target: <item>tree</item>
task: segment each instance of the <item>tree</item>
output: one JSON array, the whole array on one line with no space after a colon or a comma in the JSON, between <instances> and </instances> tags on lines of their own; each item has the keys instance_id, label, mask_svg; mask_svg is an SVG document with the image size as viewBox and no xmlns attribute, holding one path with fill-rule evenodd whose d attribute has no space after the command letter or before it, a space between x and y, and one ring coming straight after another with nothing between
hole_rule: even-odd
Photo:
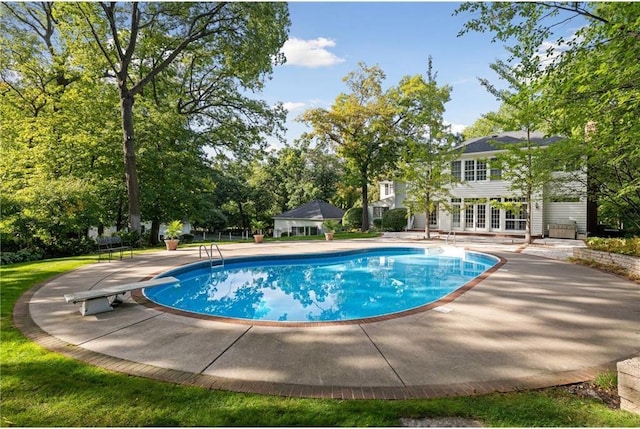
<instances>
[{"instance_id":1,"label":"tree","mask_svg":"<svg viewBox=\"0 0 640 429\"><path fill-rule=\"evenodd\" d=\"M614 212L628 223L640 229L640 152L636 143L640 138L640 125L637 120L637 113L640 109L640 84L637 78L640 73L640 33L636 24L640 18L640 3L537 2L533 3L465 3L456 12L473 14L460 34L472 31L489 31L494 33L494 40L512 44L510 62L538 61L540 68L539 96L548 105L549 132L568 136L565 154L579 154L579 158L588 168L589 200L603 203L610 214ZM573 20L579 28L572 34L561 33ZM597 125L588 139L584 127L590 122ZM576 176L576 180L586 180L581 176Z\"/></svg>"},{"instance_id":2,"label":"tree","mask_svg":"<svg viewBox=\"0 0 640 429\"><path fill-rule=\"evenodd\" d=\"M539 97L537 85L538 69L536 64L518 65L511 67L503 61L496 61L491 67L508 85L509 89L498 89L485 79L479 79L485 88L510 108L505 115L492 117L493 121L500 124L508 130L525 132L521 143L513 143L496 146L503 151L498 154L496 163L502 168L502 178L510 183L510 189L516 196L508 202L494 204L513 212L525 211L526 215L525 242L532 243L531 218L534 198L541 194L544 187L553 180L552 171L556 164L550 163L546 156L546 152L532 142L533 133L540 129L544 123L544 106Z\"/></svg>"},{"instance_id":3,"label":"tree","mask_svg":"<svg viewBox=\"0 0 640 429\"><path fill-rule=\"evenodd\" d=\"M451 86L438 86L436 79L437 75L432 69L432 58L429 56L426 79L420 75L404 77L400 83L397 92L401 120L398 125L400 135L405 141L406 150L403 154L400 170L401 177L407 184L407 199L405 203L412 212L424 212L426 219L425 232L426 238L430 238L429 219L431 214L440 204L442 208L447 204L454 179L450 172L450 164L458 155L453 149L455 140L450 130L450 126L446 125L443 116L445 109L444 105L450 100Z\"/></svg>"},{"instance_id":4,"label":"tree","mask_svg":"<svg viewBox=\"0 0 640 429\"><path fill-rule=\"evenodd\" d=\"M209 162L199 142L198 134L188 126L188 118L176 112L175 108L168 105L158 105L152 97L142 94L137 101L137 113L135 117L137 121L138 161L137 165L140 179L140 200L144 221L151 221L150 244L157 244L161 223L171 219L183 220L196 218L202 213L212 210L207 198L215 187L213 182ZM170 98L171 94L157 89L163 98Z\"/></svg>"},{"instance_id":5,"label":"tree","mask_svg":"<svg viewBox=\"0 0 640 429\"><path fill-rule=\"evenodd\" d=\"M336 188L342 176L342 166L339 159L334 154L326 152L323 147L310 147L312 143L304 139L298 139L294 143L278 150L274 150L269 153L256 171L254 176L257 186L263 189L273 203L272 210L274 215L287 211L313 200L335 201L336 197Z\"/></svg>"},{"instance_id":6,"label":"tree","mask_svg":"<svg viewBox=\"0 0 640 429\"><path fill-rule=\"evenodd\" d=\"M306 151L308 147L286 146L280 150L271 152L267 157L266 161L256 173L256 179L259 186L272 196L274 214L282 213L314 199L317 189L311 178L307 163Z\"/></svg>"},{"instance_id":7,"label":"tree","mask_svg":"<svg viewBox=\"0 0 640 429\"><path fill-rule=\"evenodd\" d=\"M505 110L502 115L491 115L490 120L508 131L522 131L524 136L521 143L495 145L503 151L498 154L496 163L503 169L503 179L510 182L510 190L515 193L514 197L503 203L493 202L493 204L512 212L522 212L526 213L525 242L531 244L531 217L534 198L541 193L545 185L551 182L553 165L547 161L544 150L532 143L532 134L544 127L546 116L546 106L540 96L541 80L544 71L540 56L536 55L540 33L536 31L536 20L530 19L519 23L520 29L523 33L516 46L505 47L512 56L506 61L498 60L490 66L506 84L508 89L500 89L486 79L480 78L481 84L493 95L502 102ZM519 11L525 15L541 18L541 11L533 5L527 4ZM473 20L468 23L466 28L478 29ZM493 7L482 4L484 14ZM506 13L513 13L514 9L505 8ZM510 62L515 58L519 59L517 65ZM501 32L498 37L504 37Z\"/></svg>"},{"instance_id":8,"label":"tree","mask_svg":"<svg viewBox=\"0 0 640 429\"><path fill-rule=\"evenodd\" d=\"M164 73L183 73L183 83L188 89L189 100L181 104L184 109L187 102L191 113L208 106L220 86L231 86L237 90L237 85L252 89L260 88L263 76L271 71L274 64L282 63L284 59L278 52L285 40L289 21L286 3L111 3L75 3L78 18L74 23L79 38L86 32L92 36L87 48L93 48L102 54L109 76L115 78L120 102L125 174L128 192L130 228L140 232L141 215L133 115L133 108L136 97Z\"/></svg>"},{"instance_id":9,"label":"tree","mask_svg":"<svg viewBox=\"0 0 640 429\"><path fill-rule=\"evenodd\" d=\"M316 191L312 199L318 199L330 202L338 207L347 208L352 205L342 205L338 191L339 187L343 180L344 174L344 169L342 160L334 155L334 153L320 146L317 146L306 150L307 158L307 166L309 173L311 182L315 185Z\"/></svg>"},{"instance_id":10,"label":"tree","mask_svg":"<svg viewBox=\"0 0 640 429\"><path fill-rule=\"evenodd\" d=\"M508 118L513 107L503 103L500 107L497 112L489 112L483 115L471 125L466 127L463 131L463 135L465 140L477 137L484 137L498 134L509 130L505 129L503 125L509 121L505 118Z\"/></svg>"},{"instance_id":11,"label":"tree","mask_svg":"<svg viewBox=\"0 0 640 429\"><path fill-rule=\"evenodd\" d=\"M0 107L3 155L0 159L0 190L2 194L14 196L10 214L2 206L2 233L21 238L23 246L31 246L36 237L45 245L84 235L90 225L98 225L107 217L113 217L118 209L110 202L117 200L122 190L119 185L119 179L112 174L118 155L111 144L112 131L117 129L117 123L104 114L116 100L105 82L88 79L74 65L72 59L72 40L58 30L54 3L2 3L0 7L2 14L0 36L4 54L0 58L0 87L3 97Z\"/></svg>"},{"instance_id":12,"label":"tree","mask_svg":"<svg viewBox=\"0 0 640 429\"><path fill-rule=\"evenodd\" d=\"M140 217L155 221L166 213L190 214L208 205L204 195L214 189L208 174L201 169L205 166L203 145L234 153L244 152L264 145L264 134L277 135L284 117L284 110L244 96L249 91L259 90L272 67L285 59L277 53L285 38L289 22L286 4L140 3L125 4L53 3L2 3L0 25L3 54L0 58L0 78L3 157L0 157L2 195L14 195L2 208L2 234L28 236L31 232L20 219L28 219L57 235L78 234L92 225L123 225L129 202L127 187L122 167L122 153L117 148L125 138L125 163L140 175L138 206ZM128 102L136 101L131 122L136 124L136 137L121 130L124 117L117 111L129 94ZM180 175L162 174L157 165L182 162ZM51 210L32 211L43 194L50 195ZM51 211L64 200L77 201L58 212ZM73 206L84 212L82 217L73 215ZM46 226L55 217L53 228ZM173 206L161 204L168 199Z\"/></svg>"},{"instance_id":13,"label":"tree","mask_svg":"<svg viewBox=\"0 0 640 429\"><path fill-rule=\"evenodd\" d=\"M382 83L386 74L377 66L369 67L360 62L358 68L343 78L351 92L348 94L342 93L336 99L330 110L319 108L307 110L300 118L314 129L310 134L320 141L336 147L336 153L345 160L345 168L352 173L355 181L361 190L362 202L362 232L369 229L368 204L368 185L379 175L393 170L399 153L400 145L399 139L395 138L395 126L397 121L396 110L389 95L382 90Z\"/></svg>"},{"instance_id":14,"label":"tree","mask_svg":"<svg viewBox=\"0 0 640 429\"><path fill-rule=\"evenodd\" d=\"M261 186L261 179L258 173L262 168L262 164L259 160L247 161L239 159L232 159L228 160L215 160L213 166L213 174L216 187L212 196L215 206L221 208L228 221L230 227L249 230L252 220L258 219L266 222L275 214L272 209L273 202L271 199L271 195L265 187Z\"/></svg>"}]
</instances>

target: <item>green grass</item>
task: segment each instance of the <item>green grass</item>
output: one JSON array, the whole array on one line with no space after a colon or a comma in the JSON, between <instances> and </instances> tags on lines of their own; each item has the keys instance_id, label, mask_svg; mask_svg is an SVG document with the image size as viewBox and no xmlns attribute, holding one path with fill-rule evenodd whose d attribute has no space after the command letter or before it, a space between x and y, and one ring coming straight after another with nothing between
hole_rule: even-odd
<instances>
[{"instance_id":1,"label":"green grass","mask_svg":"<svg viewBox=\"0 0 640 429\"><path fill-rule=\"evenodd\" d=\"M44 280L95 261L95 256L89 256L19 264L0 267L1 293L0 360L1 388L0 426L37 426L397 426L401 417L411 418L457 416L478 419L488 426L597 426L640 427L640 416L618 410L612 410L596 400L578 399L560 389L468 397L394 401L351 401L294 399L206 390L109 372L48 351L24 337L12 324L12 310L16 301L23 292Z\"/></svg>"},{"instance_id":2,"label":"green grass","mask_svg":"<svg viewBox=\"0 0 640 429\"><path fill-rule=\"evenodd\" d=\"M602 389L613 391L617 389L618 381L618 375L616 371L612 370L608 370L598 374L593 382L593 384L597 386Z\"/></svg>"}]
</instances>

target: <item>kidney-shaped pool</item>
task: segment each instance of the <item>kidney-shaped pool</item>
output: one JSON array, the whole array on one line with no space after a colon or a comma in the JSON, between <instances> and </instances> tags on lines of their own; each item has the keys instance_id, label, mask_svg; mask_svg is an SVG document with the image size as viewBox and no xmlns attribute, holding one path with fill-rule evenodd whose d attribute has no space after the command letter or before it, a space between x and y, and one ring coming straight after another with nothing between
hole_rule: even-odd
<instances>
[{"instance_id":1,"label":"kidney-shaped pool","mask_svg":"<svg viewBox=\"0 0 640 429\"><path fill-rule=\"evenodd\" d=\"M324 253L247 257L226 259L223 265L212 266L209 261L189 265L166 272L159 276L173 276L179 279L179 283L144 289L143 294L153 303L188 312L225 318L277 322L317 322L348 321L383 316L407 311L433 303L457 290L498 263L498 257L457 248L439 248L387 247L380 248Z\"/></svg>"}]
</instances>

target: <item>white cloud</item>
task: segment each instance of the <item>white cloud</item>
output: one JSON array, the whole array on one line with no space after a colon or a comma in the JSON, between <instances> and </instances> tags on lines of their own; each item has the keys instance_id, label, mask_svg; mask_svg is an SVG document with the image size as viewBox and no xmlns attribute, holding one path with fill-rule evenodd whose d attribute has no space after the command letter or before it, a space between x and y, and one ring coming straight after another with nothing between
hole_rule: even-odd
<instances>
[{"instance_id":1,"label":"white cloud","mask_svg":"<svg viewBox=\"0 0 640 429\"><path fill-rule=\"evenodd\" d=\"M291 38L286 41L281 49L288 61L284 64L313 68L331 66L346 61L325 49L336 46L335 41L321 37L310 40L306 40L295 38Z\"/></svg>"},{"instance_id":2,"label":"white cloud","mask_svg":"<svg viewBox=\"0 0 640 429\"><path fill-rule=\"evenodd\" d=\"M575 43L582 43L583 37L573 33L565 40L561 39L555 42L547 41L543 41L534 56L538 58L543 69L553 65L556 61L560 59L563 54L570 49L570 44Z\"/></svg>"},{"instance_id":3,"label":"white cloud","mask_svg":"<svg viewBox=\"0 0 640 429\"><path fill-rule=\"evenodd\" d=\"M288 112L290 112L303 109L306 105L306 103L302 102L285 102L284 101L283 106Z\"/></svg>"},{"instance_id":4,"label":"white cloud","mask_svg":"<svg viewBox=\"0 0 640 429\"><path fill-rule=\"evenodd\" d=\"M467 126L468 125L450 123L446 121L444 121L445 124L450 126L453 133L462 133L462 132Z\"/></svg>"}]
</instances>

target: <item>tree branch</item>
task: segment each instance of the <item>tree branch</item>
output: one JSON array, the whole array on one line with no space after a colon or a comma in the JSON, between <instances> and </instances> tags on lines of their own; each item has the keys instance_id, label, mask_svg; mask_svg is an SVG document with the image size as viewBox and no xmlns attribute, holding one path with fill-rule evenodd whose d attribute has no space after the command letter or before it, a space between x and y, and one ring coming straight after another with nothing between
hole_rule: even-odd
<instances>
[{"instance_id":1,"label":"tree branch","mask_svg":"<svg viewBox=\"0 0 640 429\"><path fill-rule=\"evenodd\" d=\"M89 27L94 39L114 73L118 74L118 69L116 65L112 60L108 52L101 42L101 40L94 27L93 26L91 21L82 8L82 3L77 3L77 7L83 17L87 23Z\"/></svg>"}]
</instances>

